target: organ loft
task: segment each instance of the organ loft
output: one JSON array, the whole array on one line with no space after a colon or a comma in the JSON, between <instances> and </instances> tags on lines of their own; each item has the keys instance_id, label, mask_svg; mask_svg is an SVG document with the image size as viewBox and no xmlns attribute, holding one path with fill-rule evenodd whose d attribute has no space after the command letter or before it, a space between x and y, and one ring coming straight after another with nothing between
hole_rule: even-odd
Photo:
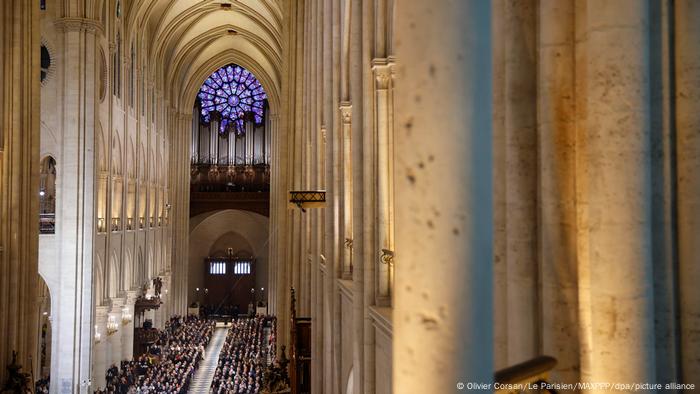
<instances>
[{"instance_id":1,"label":"organ loft","mask_svg":"<svg viewBox=\"0 0 700 394\"><path fill-rule=\"evenodd\" d=\"M507 393L692 393L700 389L700 90L700 0L2 0L0 10L0 392L71 393L220 393L415 394L472 391Z\"/></svg>"}]
</instances>

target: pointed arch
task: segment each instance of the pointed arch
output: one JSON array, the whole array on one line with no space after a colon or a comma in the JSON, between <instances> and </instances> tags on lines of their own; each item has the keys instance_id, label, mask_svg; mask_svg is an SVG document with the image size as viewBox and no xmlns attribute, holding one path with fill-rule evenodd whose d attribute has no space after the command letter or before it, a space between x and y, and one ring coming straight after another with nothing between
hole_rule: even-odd
<instances>
[{"instance_id":1,"label":"pointed arch","mask_svg":"<svg viewBox=\"0 0 700 394\"><path fill-rule=\"evenodd\" d=\"M120 289L119 284L120 275L119 262L119 258L116 252L117 251L113 251L110 256L109 264L108 268L107 285L107 292L106 296L110 298L116 298Z\"/></svg>"}]
</instances>

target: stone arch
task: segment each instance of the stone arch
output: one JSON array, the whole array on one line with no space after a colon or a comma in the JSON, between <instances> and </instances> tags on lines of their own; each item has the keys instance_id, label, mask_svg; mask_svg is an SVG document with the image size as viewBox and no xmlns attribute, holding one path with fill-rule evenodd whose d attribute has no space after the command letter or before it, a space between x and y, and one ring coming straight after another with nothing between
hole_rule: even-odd
<instances>
[{"instance_id":1,"label":"stone arch","mask_svg":"<svg viewBox=\"0 0 700 394\"><path fill-rule=\"evenodd\" d=\"M133 179L136 178L136 161L133 138L129 135L127 146L127 157L126 155L127 170L126 174L129 179Z\"/></svg>"},{"instance_id":2,"label":"stone arch","mask_svg":"<svg viewBox=\"0 0 700 394\"><path fill-rule=\"evenodd\" d=\"M133 257L132 253L131 248L126 248L123 268L121 278L122 276L122 289L127 290L131 289L133 286Z\"/></svg>"},{"instance_id":3,"label":"stone arch","mask_svg":"<svg viewBox=\"0 0 700 394\"><path fill-rule=\"evenodd\" d=\"M54 157L48 154L47 156L43 157L40 163L40 184L39 188L40 204L40 215L55 214L56 202L57 163Z\"/></svg>"},{"instance_id":4,"label":"stone arch","mask_svg":"<svg viewBox=\"0 0 700 394\"><path fill-rule=\"evenodd\" d=\"M153 245L149 243L148 252L147 268L146 275L146 281L150 281L150 279L154 277L154 260Z\"/></svg>"},{"instance_id":5,"label":"stone arch","mask_svg":"<svg viewBox=\"0 0 700 394\"><path fill-rule=\"evenodd\" d=\"M354 366L350 371L348 378L346 382L346 388L345 393L348 394L354 394Z\"/></svg>"},{"instance_id":6,"label":"stone arch","mask_svg":"<svg viewBox=\"0 0 700 394\"><path fill-rule=\"evenodd\" d=\"M108 170L107 161L106 148L103 130L101 123L102 122L98 122L97 129L97 142L97 146L95 152L96 156L97 168L99 172L107 172Z\"/></svg>"},{"instance_id":7,"label":"stone arch","mask_svg":"<svg viewBox=\"0 0 700 394\"><path fill-rule=\"evenodd\" d=\"M52 318L53 308L50 288L41 273L38 280L39 289L38 298L39 310L38 308L37 347L37 353L36 358L37 362L35 367L34 376L38 378L43 378L49 375L52 355Z\"/></svg>"},{"instance_id":8,"label":"stone arch","mask_svg":"<svg viewBox=\"0 0 700 394\"><path fill-rule=\"evenodd\" d=\"M94 297L94 301L95 305L102 305L105 298L106 291L105 284L105 271L104 262L101 256L98 253L95 257L94 272L93 277Z\"/></svg>"},{"instance_id":9,"label":"stone arch","mask_svg":"<svg viewBox=\"0 0 700 394\"><path fill-rule=\"evenodd\" d=\"M122 162L123 164L122 155L121 143L118 132L115 130L114 135L112 139L112 157L111 155L112 163L112 173L115 175L122 175Z\"/></svg>"},{"instance_id":10,"label":"stone arch","mask_svg":"<svg viewBox=\"0 0 700 394\"><path fill-rule=\"evenodd\" d=\"M137 266L136 270L137 274L137 279L135 279L139 282L137 284L139 288L142 287L145 282L146 284L145 271L145 262L144 260L142 248L139 246L137 257Z\"/></svg>"},{"instance_id":11,"label":"stone arch","mask_svg":"<svg viewBox=\"0 0 700 394\"><path fill-rule=\"evenodd\" d=\"M119 286L120 275L119 274L119 258L115 250L111 255L109 260L109 264L107 274L107 292L106 296L110 298L116 298L120 289Z\"/></svg>"}]
</instances>

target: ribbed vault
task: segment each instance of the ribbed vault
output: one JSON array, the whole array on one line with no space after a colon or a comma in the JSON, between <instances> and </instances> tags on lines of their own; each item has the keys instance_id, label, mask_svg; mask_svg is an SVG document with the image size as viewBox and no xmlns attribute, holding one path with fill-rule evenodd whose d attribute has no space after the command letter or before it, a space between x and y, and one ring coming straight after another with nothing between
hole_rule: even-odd
<instances>
[{"instance_id":1,"label":"ribbed vault","mask_svg":"<svg viewBox=\"0 0 700 394\"><path fill-rule=\"evenodd\" d=\"M268 95L273 112L278 108L282 50L282 9L276 0L269 0L123 0L126 4L122 5L129 31L124 34L127 43L138 36L137 42L143 45L139 51L151 60L148 72L151 81L155 81L155 90L162 92L163 97L170 106L182 112L190 111L197 91L207 76L220 67L230 63L236 63L252 71L263 85Z\"/></svg>"}]
</instances>

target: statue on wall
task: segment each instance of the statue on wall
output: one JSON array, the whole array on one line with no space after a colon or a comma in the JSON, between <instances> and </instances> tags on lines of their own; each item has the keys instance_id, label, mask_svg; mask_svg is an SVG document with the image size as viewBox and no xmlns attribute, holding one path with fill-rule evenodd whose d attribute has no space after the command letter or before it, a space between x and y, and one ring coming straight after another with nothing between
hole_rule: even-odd
<instances>
[{"instance_id":1,"label":"statue on wall","mask_svg":"<svg viewBox=\"0 0 700 394\"><path fill-rule=\"evenodd\" d=\"M160 297L162 285L162 280L160 277L157 277L153 279L153 283L155 290L155 295Z\"/></svg>"}]
</instances>

